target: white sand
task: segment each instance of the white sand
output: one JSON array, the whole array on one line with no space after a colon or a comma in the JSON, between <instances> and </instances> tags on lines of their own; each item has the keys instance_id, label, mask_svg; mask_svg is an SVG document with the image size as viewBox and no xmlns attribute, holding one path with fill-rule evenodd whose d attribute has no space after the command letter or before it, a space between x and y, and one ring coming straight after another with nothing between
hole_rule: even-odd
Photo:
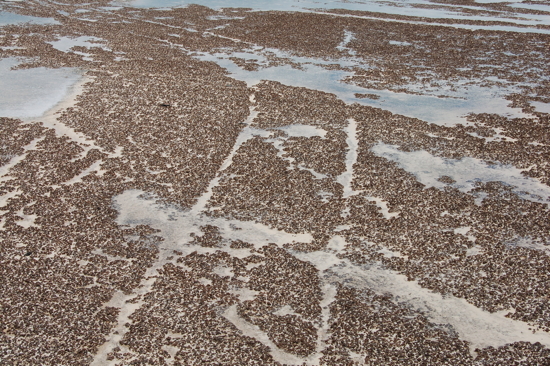
<instances>
[{"instance_id":1,"label":"white sand","mask_svg":"<svg viewBox=\"0 0 550 366\"><path fill-rule=\"evenodd\" d=\"M550 188L536 179L525 177L521 174L522 170L509 165L490 165L476 158L466 157L459 159L447 159L434 156L423 150L408 152L401 151L397 146L379 143L370 150L377 155L398 163L400 167L410 173L414 174L417 180L429 187L444 188L446 184L437 180L442 176L449 176L457 182L451 185L463 192L468 192L475 187L475 182L489 182L493 181L502 182L507 185L513 187L512 191L525 199L537 202L550 202Z\"/></svg>"}]
</instances>

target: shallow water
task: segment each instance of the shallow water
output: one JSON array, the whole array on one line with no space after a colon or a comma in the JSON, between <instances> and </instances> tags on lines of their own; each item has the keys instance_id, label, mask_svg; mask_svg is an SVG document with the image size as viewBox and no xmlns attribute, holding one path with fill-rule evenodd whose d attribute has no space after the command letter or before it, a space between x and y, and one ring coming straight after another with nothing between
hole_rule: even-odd
<instances>
[{"instance_id":1,"label":"shallow water","mask_svg":"<svg viewBox=\"0 0 550 366\"><path fill-rule=\"evenodd\" d=\"M470 113L493 113L503 115L511 118L520 117L531 117L517 108L507 107L511 103L498 95L505 94L506 90L498 90L473 86L465 87L456 93L454 98L440 98L435 96L398 93L387 90L369 89L341 82L344 78L354 75L350 72L339 70L328 70L324 67L313 64L304 64L301 70L287 65L263 68L256 71L250 71L242 69L233 62L230 57L243 57L243 53L233 54L217 53L212 55L203 53L195 56L204 61L212 61L229 71L232 77L246 82L250 87L264 80L277 81L286 85L298 87L304 87L334 94L347 103L357 103L388 110L394 113L420 119L437 125L452 126L458 124L467 124L466 115ZM380 99L356 98L355 93L369 93L379 95ZM260 54L249 53L249 58L259 59L260 64L265 57ZM294 61L302 60L286 55ZM319 63L328 63L325 59ZM314 62L313 58L306 62Z\"/></svg>"},{"instance_id":2,"label":"shallow water","mask_svg":"<svg viewBox=\"0 0 550 366\"><path fill-rule=\"evenodd\" d=\"M370 150L375 154L397 163L401 168L414 175L418 181L429 187L443 188L448 185L437 180L445 175L457 181L451 185L463 192L468 192L475 187L476 182L489 182L494 181L501 182L508 186L512 187L512 191L525 199L537 202L550 202L550 188L535 179L525 177L521 174L521 170L509 165L490 165L478 159L467 157L460 159L448 159L434 156L423 150L408 152L401 151L397 146L379 143Z\"/></svg>"},{"instance_id":3,"label":"shallow water","mask_svg":"<svg viewBox=\"0 0 550 366\"><path fill-rule=\"evenodd\" d=\"M89 36L81 36L76 38L65 37L61 37L56 41L49 42L54 48L63 52L70 52L71 48L77 46L89 48L94 47L99 47L109 51L109 49L102 44L105 41L100 38Z\"/></svg>"},{"instance_id":4,"label":"shallow water","mask_svg":"<svg viewBox=\"0 0 550 366\"><path fill-rule=\"evenodd\" d=\"M530 104L534 107L536 111L544 113L550 113L550 103L546 103L534 101L531 101Z\"/></svg>"},{"instance_id":5,"label":"shallow water","mask_svg":"<svg viewBox=\"0 0 550 366\"><path fill-rule=\"evenodd\" d=\"M420 0L407 2L395 1L370 1L366 0L350 1L339 0L335 1L294 0L278 1L260 0L256 1L244 0L225 1L221 0L126 0L118 1L114 0L113 5L131 6L141 8L159 8L182 7L192 4L197 4L216 9L225 8L250 8L254 10L269 11L306 11L342 9L353 11L361 11L438 19L476 20L500 22L505 21L521 25L534 26L540 24L550 24L550 15L521 15L521 19L511 13L501 12L497 16L465 14L459 11L458 7L450 6L433 9L419 8L413 5L426 5L433 6L438 4ZM502 27L493 29L524 32L529 30L516 27ZM537 10L549 10L550 6L543 6L539 5ZM511 5L520 7L525 4L511 2ZM546 33L546 30L531 29L530 31ZM481 26L468 26L474 29L481 29L487 27ZM463 6L465 8L480 9L476 6Z\"/></svg>"},{"instance_id":6,"label":"shallow water","mask_svg":"<svg viewBox=\"0 0 550 366\"><path fill-rule=\"evenodd\" d=\"M55 19L51 18L43 18L21 15L17 14L8 12L4 12L0 11L0 26L10 25L22 23L43 24L59 24Z\"/></svg>"},{"instance_id":7,"label":"shallow water","mask_svg":"<svg viewBox=\"0 0 550 366\"><path fill-rule=\"evenodd\" d=\"M83 60L89 61L93 61L93 56L89 53L78 51L73 51L72 48L75 47L81 47L88 48L98 47L110 52L110 50L105 44L104 40L100 38L89 36L81 36L76 38L64 37L60 37L57 41L48 42L56 49L65 53L72 52L78 55L82 56Z\"/></svg>"},{"instance_id":8,"label":"shallow water","mask_svg":"<svg viewBox=\"0 0 550 366\"><path fill-rule=\"evenodd\" d=\"M19 118L24 119L42 116L47 111L63 100L69 93L71 88L82 76L79 70L72 68L49 69L44 67L28 69L14 70L10 70L22 62L14 58L0 59L0 116L4 117Z\"/></svg>"}]
</instances>

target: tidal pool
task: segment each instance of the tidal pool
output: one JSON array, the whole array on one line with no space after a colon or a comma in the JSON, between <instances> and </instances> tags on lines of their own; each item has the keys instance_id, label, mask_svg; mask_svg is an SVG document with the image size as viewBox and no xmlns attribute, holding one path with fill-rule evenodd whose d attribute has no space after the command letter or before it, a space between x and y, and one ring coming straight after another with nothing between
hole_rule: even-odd
<instances>
[{"instance_id":1,"label":"tidal pool","mask_svg":"<svg viewBox=\"0 0 550 366\"><path fill-rule=\"evenodd\" d=\"M82 76L81 71L73 68L68 68L50 69L42 67L37 68L13 70L12 68L20 64L22 61L15 58L0 59L0 116L5 117L25 119L39 117L64 99L69 93L71 88Z\"/></svg>"},{"instance_id":2,"label":"tidal pool","mask_svg":"<svg viewBox=\"0 0 550 366\"><path fill-rule=\"evenodd\" d=\"M55 19L51 18L44 18L28 16L7 12L0 11L0 26L10 25L22 23L43 24L59 24Z\"/></svg>"}]
</instances>

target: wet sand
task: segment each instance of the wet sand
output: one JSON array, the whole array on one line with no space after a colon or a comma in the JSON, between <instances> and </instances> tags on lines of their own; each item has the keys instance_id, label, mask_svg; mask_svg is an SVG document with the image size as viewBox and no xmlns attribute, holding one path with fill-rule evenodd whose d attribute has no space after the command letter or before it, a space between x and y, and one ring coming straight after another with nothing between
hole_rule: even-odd
<instances>
[{"instance_id":1,"label":"wet sand","mask_svg":"<svg viewBox=\"0 0 550 366\"><path fill-rule=\"evenodd\" d=\"M54 21L0 26L0 58L18 57L24 70L74 68L84 75L64 98L39 117L0 116L0 363L8 365L417 365L546 365L550 357L550 256L549 89L548 5L429 1L412 3L404 10L395 3L370 3L369 8L309 9L305 5L290 11L234 8L228 9L195 5L157 9L98 1L83 5L69 0L55 3L5 2L0 10Z\"/></svg>"}]
</instances>

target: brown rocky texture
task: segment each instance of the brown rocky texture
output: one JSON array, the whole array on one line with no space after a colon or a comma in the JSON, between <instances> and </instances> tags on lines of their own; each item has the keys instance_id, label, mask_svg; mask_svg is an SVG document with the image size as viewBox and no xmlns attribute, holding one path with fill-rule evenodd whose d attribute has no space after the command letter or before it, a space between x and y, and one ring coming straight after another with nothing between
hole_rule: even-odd
<instances>
[{"instance_id":1,"label":"brown rocky texture","mask_svg":"<svg viewBox=\"0 0 550 366\"><path fill-rule=\"evenodd\" d=\"M538 343L532 344L528 342L517 342L499 348L489 347L482 350L477 349L478 356L475 365L505 365L509 364L518 365L547 365L550 358L550 353L548 349Z\"/></svg>"},{"instance_id":2,"label":"brown rocky texture","mask_svg":"<svg viewBox=\"0 0 550 366\"><path fill-rule=\"evenodd\" d=\"M168 264L161 270L151 292L144 297L144 304L132 315L128 333L120 343L130 349L128 353L114 352L111 357L120 361L124 365L132 362L142 364L163 364L170 359L174 365L209 364L240 365L263 365L276 364L268 353L268 348L256 340L243 335L227 320L220 315L222 309L236 302L236 298L228 293L230 286L241 282L212 273L213 268L220 264L244 267L245 263L222 252L218 252L214 254L202 255L195 253L176 261L185 264L186 268L182 268L178 265ZM173 357L165 350L166 346L175 347L177 351ZM198 280L207 278L211 283L204 284Z\"/></svg>"},{"instance_id":3,"label":"brown rocky texture","mask_svg":"<svg viewBox=\"0 0 550 366\"><path fill-rule=\"evenodd\" d=\"M214 195L209 204L212 216L225 216L247 221L258 221L285 231L295 233L308 232L321 236L337 224L342 205L338 198L341 194L341 186L330 179L315 179L311 173L298 169L291 169L288 162L277 156L277 149L263 138L256 137L244 143L233 158L233 164L225 170L218 186L214 188ZM326 192L331 193L325 202L321 197L318 192Z\"/></svg>"},{"instance_id":4,"label":"brown rocky texture","mask_svg":"<svg viewBox=\"0 0 550 366\"><path fill-rule=\"evenodd\" d=\"M474 79L487 85L502 85L520 83L526 85L531 82L537 84L542 82L538 76L546 70L548 35L524 33L461 29L457 28L370 19L361 19L345 16L341 17L302 13L255 12L245 14L245 19L232 21L231 25L215 32L251 43L284 50L293 54L322 58L349 57L348 51L336 49L343 39L344 30L350 32L355 36L346 46L355 53L354 58L360 59L365 67L354 67L354 75L347 80L357 85L377 89L387 88L404 92L414 92L408 86L429 91L446 86L456 88L458 81ZM490 66L499 64L498 68Z\"/></svg>"},{"instance_id":5,"label":"brown rocky texture","mask_svg":"<svg viewBox=\"0 0 550 366\"><path fill-rule=\"evenodd\" d=\"M283 157L293 158L297 164L334 178L345 170L346 136L342 128L347 125L345 105L331 94L304 88L289 87L276 82L264 82L257 87L254 93L257 105L256 109L259 113L253 122L253 126L266 129L296 124L301 124L318 127L327 132L325 137L290 137L283 144L285 153Z\"/></svg>"},{"instance_id":6,"label":"brown rocky texture","mask_svg":"<svg viewBox=\"0 0 550 366\"><path fill-rule=\"evenodd\" d=\"M330 337L327 343L327 347L323 352L322 365L355 365L359 364L372 365L386 364L399 365L422 364L455 365L464 365L471 364L471 357L469 353L467 343L459 340L452 330L428 322L425 317L393 302L390 296L380 295L368 290L362 291L344 287L340 287L335 300L330 306L332 318L330 328ZM354 333L348 330L354 328ZM349 356L355 356L354 360Z\"/></svg>"},{"instance_id":7,"label":"brown rocky texture","mask_svg":"<svg viewBox=\"0 0 550 366\"><path fill-rule=\"evenodd\" d=\"M531 118L515 118L511 119L494 114L470 114L467 119L471 124L467 126L459 125L452 127L439 126L416 119L395 114L381 109L362 106L355 104L351 107L350 115L364 123L365 133L363 137L371 143L381 142L392 145L397 145L404 151L425 150L436 156L452 159L459 159L463 157L474 157L490 163L508 164L524 170L523 175L538 178L545 184L548 179L548 163L546 157L550 152L549 145L548 127L550 126L548 116L543 116Z\"/></svg>"},{"instance_id":8,"label":"brown rocky texture","mask_svg":"<svg viewBox=\"0 0 550 366\"><path fill-rule=\"evenodd\" d=\"M200 230L204 233L199 236L193 233L192 235L194 238L191 244L200 245L204 247L218 247L222 245L222 241L223 239L219 232L219 228L215 226L210 225L200 226Z\"/></svg>"},{"instance_id":9,"label":"brown rocky texture","mask_svg":"<svg viewBox=\"0 0 550 366\"><path fill-rule=\"evenodd\" d=\"M112 197L126 189L137 188L167 196L183 205L188 205L202 192L233 143L240 128L238 124L248 115L248 93L244 85L228 78L215 65L206 66L185 57L177 50L166 53L156 45L135 48L130 37L131 29L117 23L85 26L73 19L64 19L66 26L18 26L2 28L2 32L20 33L21 37L10 40L10 46L22 46L27 48L2 54L6 56L41 56L23 67L48 66L85 66L93 79L86 86L77 106L64 112L61 121L85 134L96 147L91 149L33 124L22 124L17 120L2 119L3 137L11 136L3 146L6 157L23 153L23 147L36 138L43 139L9 173L10 179L2 182L1 191L15 194L3 208L2 255L2 362L33 364L81 364L89 362L116 322L118 309L104 306L117 290L129 293L139 284L146 269L156 257L158 237L146 227L122 228L115 223L116 213L112 206ZM53 32L74 36L82 31L108 39L112 52L94 48L86 51L93 54L94 62L85 62L79 54L58 52L45 42L57 39ZM100 162L101 172L88 174L74 184L65 183L96 162ZM115 52L124 53L125 61L115 61ZM200 174L193 169L198 163L204 167ZM107 155L119 148L121 155ZM151 64L149 56L159 61ZM166 188L176 182L176 189Z\"/></svg>"},{"instance_id":10,"label":"brown rocky texture","mask_svg":"<svg viewBox=\"0 0 550 366\"><path fill-rule=\"evenodd\" d=\"M463 193L450 185L444 189L427 188L395 163L375 155L369 149L379 141L399 145L405 151L415 150L427 145L432 149L437 146L439 152L445 151L445 143L425 144L421 141L426 138L416 128L429 126L423 122L398 116L372 108L357 107L354 116L359 123L359 157L354 167L355 177L353 183L354 189L387 201L391 212L399 212L398 216L388 220L381 217L360 195L351 201L349 221L353 227L350 232L371 242L378 243L398 252L402 257L384 258L384 263L418 281L423 286L464 298L476 305L491 311L517 309L510 317L532 322L543 329L549 329L547 271L548 257L544 252L518 247L513 244L520 238L529 238L541 244L550 242L549 236L547 204L528 201L520 198L507 187L497 182L481 183L469 193ZM439 130L438 135L452 136L463 128L444 128L431 125L430 128ZM454 228L471 227L467 235L456 233ZM468 255L468 248L480 247L480 254ZM489 154L491 146L485 146L480 152ZM484 197L479 205L475 203L476 197ZM380 130L387 131L379 135Z\"/></svg>"},{"instance_id":11,"label":"brown rocky texture","mask_svg":"<svg viewBox=\"0 0 550 366\"><path fill-rule=\"evenodd\" d=\"M251 290L260 291L254 300L246 301L238 307L239 313L243 318L260 327L279 348L287 352L304 357L314 353L317 339L317 326L319 326L321 309L319 305L321 298L320 280L316 268L309 263L299 260L282 249L272 244L259 249L257 254L265 256L265 260L258 266L251 269L248 274L249 278L247 285ZM293 313L281 315L273 314L285 307L291 307Z\"/></svg>"},{"instance_id":12,"label":"brown rocky texture","mask_svg":"<svg viewBox=\"0 0 550 366\"><path fill-rule=\"evenodd\" d=\"M286 138L283 157L266 139L256 138L243 145L215 191L213 206L224 216L257 221L292 232L313 232L315 244L289 243L288 248L321 250L337 225L348 223L352 228L339 233L349 242L342 256L358 264L377 260L441 294L453 294L489 311L516 309L510 316L548 330L548 255L515 245L523 237L548 244L548 211L545 205L520 199L506 187L494 182L479 185L470 195L453 188L451 179L440 178L450 186L443 190L423 187L413 176L368 150L379 141L400 146L405 151L422 149L453 160L468 156L529 170L525 174L548 182L547 139L548 116L529 109L529 100L548 101L548 83L540 78L547 68L548 35L463 30L444 27L297 13L229 11L219 13L198 5L169 11L125 8L107 13L96 8L109 2L65 2L50 6L30 1L11 5L18 13L56 18L61 25L2 26L0 45L24 49L1 49L0 56L34 57L20 67L82 67L93 78L79 98L77 106L64 112L61 121L92 138L92 149L36 125L2 118L2 155L27 155L10 173L0 190L15 195L2 207L1 256L1 317L0 356L5 364L87 364L117 322L118 309L104 306L117 290L131 294L157 255L159 236L148 226L118 227L111 197L128 189L141 189L188 208L202 192L231 148L248 112L250 90L211 63L201 63L187 56L186 51L242 50L253 44L279 48L295 54L325 58L350 56L337 48L346 29L356 36L347 46L371 68L355 68L351 82L364 86L414 92L410 84L428 92L464 79L483 85L522 86L523 92L508 96L513 105L535 114L533 119L509 119L493 115L471 115L469 126L441 127L368 107L347 107L333 95L269 82L260 84L255 92L259 115L253 126L268 129L299 123L326 129L326 138ZM176 347L176 363L270 364L267 346L241 334L220 314L228 306L238 305L239 313L257 323L280 348L300 356L312 353L318 319L319 279L311 266L270 245L242 260L223 254L191 255L164 267L143 305L134 315L123 343L132 350L125 355L116 349L110 357L120 363L161 364L171 358L164 345ZM332 309L332 336L323 361L328 364L352 363L353 352L371 351L367 362L403 362L404 355L420 362L471 364L465 343L387 297L342 287ZM477 351L476 364L546 364L548 350L540 345L521 342ZM360 152L353 187L365 191L343 201L335 177L342 172L347 147L342 130L351 116L359 122ZM73 49L91 54L92 62L73 52L63 53L44 42L82 35L101 37L110 51L93 46ZM251 248L252 243L219 241L215 227L206 227L195 237L207 247ZM241 303L229 290L246 286L246 277L269 306L254 300ZM388 342L361 336L363 318L384 331ZM398 216L387 221L369 196L381 197ZM65 183L97 161L102 169L72 184ZM329 176L320 181L282 158L293 158L298 164ZM212 273L216 265L232 267L233 277ZM299 66L288 59L271 56L269 63ZM34 150L25 152L21 149L36 138L43 138ZM387 247L401 255L387 258L376 250ZM202 33L206 31L243 39L238 42ZM284 305L290 306L296 314L274 315ZM379 302L384 318L368 307ZM468 237L453 230L470 225ZM325 201L316 194L322 190L333 194ZM497 135L497 128L504 131L500 140L485 141ZM507 5L491 4L486 7L500 11ZM251 70L259 66L235 60ZM347 217L339 215L345 206L350 211ZM272 281L273 272L285 274ZM478 206L473 199L485 197Z\"/></svg>"},{"instance_id":13,"label":"brown rocky texture","mask_svg":"<svg viewBox=\"0 0 550 366\"><path fill-rule=\"evenodd\" d=\"M103 156L95 150L91 150L83 157L79 146L55 135L52 130L45 130L35 150L27 151L25 158L10 170L9 179L2 182L2 191L11 192L13 196L2 209L3 229L0 233L1 241L1 321L3 325L1 355L3 364L81 364L89 361L116 320L118 309L104 306L116 291L129 292L138 284L145 269L156 256L155 241L163 239L139 234L139 228L123 230L114 222L117 213L111 206L111 197L123 187L92 173L80 182L70 185L62 183ZM127 242L123 236L129 233L139 239Z\"/></svg>"},{"instance_id":14,"label":"brown rocky texture","mask_svg":"<svg viewBox=\"0 0 550 366\"><path fill-rule=\"evenodd\" d=\"M366 98L376 100L380 99L380 96L376 94L370 93L356 93L353 95L357 98L361 99Z\"/></svg>"},{"instance_id":15,"label":"brown rocky texture","mask_svg":"<svg viewBox=\"0 0 550 366\"><path fill-rule=\"evenodd\" d=\"M0 166L6 165L8 163L14 158L23 154L25 150L25 146L29 144L42 135L43 130L38 123L24 125L18 119L0 118L0 133L3 137L0 148Z\"/></svg>"},{"instance_id":16,"label":"brown rocky texture","mask_svg":"<svg viewBox=\"0 0 550 366\"><path fill-rule=\"evenodd\" d=\"M437 4L462 5L474 6L480 9L461 8L463 7L458 8L458 10L463 11L484 13L485 12L492 15L501 12L506 13L500 16L509 16L511 13L516 14L548 14L548 12L536 9L523 8L519 7L514 7L504 2L483 3L479 3L474 0L430 0L430 2ZM547 0L537 0L533 1L529 0L523 0L522 4L548 4Z\"/></svg>"},{"instance_id":17,"label":"brown rocky texture","mask_svg":"<svg viewBox=\"0 0 550 366\"><path fill-rule=\"evenodd\" d=\"M509 6L509 4L496 2L483 4L477 3L477 9L470 7L460 7L453 4L452 6L415 3L407 4L411 9L435 9L457 14L459 17L455 18L445 18L416 16L410 15L394 14L357 10L335 9L320 12L331 14L337 14L343 16L350 16L360 18L376 18L406 23L430 23L435 26L444 24L448 25L455 24L473 25L480 26L493 26L497 25L514 27L527 29L532 28L543 29L549 27L542 22L535 24L522 24L515 21L519 18L528 19L534 19L528 15L549 15L548 11ZM474 15L481 19L471 19L459 18L461 15L470 16ZM484 16L490 17L498 19L482 19ZM388 3L392 6L401 6L394 3ZM442 3L446 1L433 1Z\"/></svg>"},{"instance_id":18,"label":"brown rocky texture","mask_svg":"<svg viewBox=\"0 0 550 366\"><path fill-rule=\"evenodd\" d=\"M424 364L453 365L546 365L548 360L548 349L539 344L533 344L526 342L518 342L497 348L489 347L482 349L475 349L475 356L470 355L467 343L459 340L453 329L443 325L431 323L422 315L396 302L391 296L376 294L371 291L340 287L336 299L330 306L332 316L330 328L331 334L321 360L321 365L354 365L363 364L368 365L389 364L395 365ZM352 335L349 331L350 327L356 330Z\"/></svg>"},{"instance_id":19,"label":"brown rocky texture","mask_svg":"<svg viewBox=\"0 0 550 366\"><path fill-rule=\"evenodd\" d=\"M260 113L254 120L253 126L260 128L281 127L289 125L298 124L310 125L322 128L327 130L341 128L347 125L347 116L345 103L340 100L333 94L301 87L290 87L274 81L267 81L259 84L255 89L255 97L257 105L256 110Z\"/></svg>"},{"instance_id":20,"label":"brown rocky texture","mask_svg":"<svg viewBox=\"0 0 550 366\"><path fill-rule=\"evenodd\" d=\"M186 58L178 51L174 51L173 59L157 58L153 64L146 60L120 62L109 71L93 73L96 78L89 90L82 96L76 108L67 111L60 119L93 139L108 151L122 148L120 173L138 181L148 190L183 206L191 205L194 198L204 191L225 157L231 149L241 127L239 123L248 116L248 94L244 86L229 79L215 66L209 67ZM195 166L201 166L201 170L196 170Z\"/></svg>"},{"instance_id":21,"label":"brown rocky texture","mask_svg":"<svg viewBox=\"0 0 550 366\"><path fill-rule=\"evenodd\" d=\"M329 130L324 138L318 136L312 137L291 137L287 139L283 145L284 152L283 157L293 158L294 164L313 170L318 173L323 174L331 178L335 178L345 171L344 157L345 151L340 144L345 140L346 136L343 131L335 130Z\"/></svg>"},{"instance_id":22,"label":"brown rocky texture","mask_svg":"<svg viewBox=\"0 0 550 366\"><path fill-rule=\"evenodd\" d=\"M476 153L471 155L490 161L498 161L506 164L510 164L524 170L523 174L529 177L540 179L541 182L550 185L550 167L546 158L550 152L550 136L549 132L550 122L550 116L541 113L535 118L516 118L512 120L504 117L492 114L472 114L469 118L469 120L488 130L490 135L494 129L503 130L504 138L501 138L502 141L489 143L483 152ZM464 150L469 149L468 143L463 145L462 149L458 149L458 144L454 143L457 153L461 153ZM515 141L507 142L508 138Z\"/></svg>"},{"instance_id":23,"label":"brown rocky texture","mask_svg":"<svg viewBox=\"0 0 550 366\"><path fill-rule=\"evenodd\" d=\"M344 104L329 94L302 88L287 87L275 82L265 82L254 89L255 109L259 112L252 125L257 128L270 129L296 124L315 126L326 131L325 137L288 137L283 141L283 155L278 157L278 151L268 139L256 137L243 144L237 152L230 167L224 171L219 186L214 188L214 195L209 204L214 215L224 215L245 220L259 221L271 226L290 232L312 232L320 244L326 240L326 233L341 220L339 214L343 207L339 198L342 194L341 185L335 182L335 178L345 170L344 160L347 147L345 142L346 136L342 129L347 124ZM316 179L311 173L299 167L311 168L320 174L326 174L327 178ZM285 135L284 131L273 130L276 139L277 133ZM293 158L293 166L285 158Z\"/></svg>"}]
</instances>

